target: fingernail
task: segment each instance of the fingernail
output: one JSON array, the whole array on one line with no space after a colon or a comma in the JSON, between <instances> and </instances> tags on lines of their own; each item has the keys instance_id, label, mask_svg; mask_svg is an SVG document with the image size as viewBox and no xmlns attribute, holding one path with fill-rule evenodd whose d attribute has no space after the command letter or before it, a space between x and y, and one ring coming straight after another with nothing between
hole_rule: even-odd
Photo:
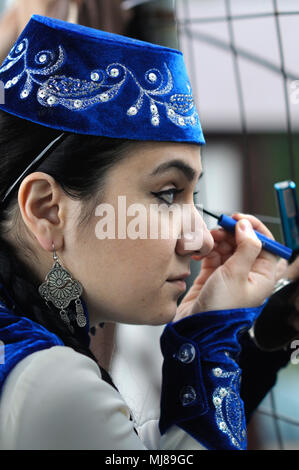
<instances>
[{"instance_id":1,"label":"fingernail","mask_svg":"<svg viewBox=\"0 0 299 470\"><path fill-rule=\"evenodd\" d=\"M250 232L252 231L252 227L250 222L246 219L242 219L239 224L241 230L246 231L250 231Z\"/></svg>"}]
</instances>

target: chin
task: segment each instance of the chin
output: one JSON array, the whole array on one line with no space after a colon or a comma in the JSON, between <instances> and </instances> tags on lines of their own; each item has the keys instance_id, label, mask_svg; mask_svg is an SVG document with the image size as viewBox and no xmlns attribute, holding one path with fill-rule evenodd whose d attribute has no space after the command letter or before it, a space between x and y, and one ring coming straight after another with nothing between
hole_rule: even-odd
<instances>
[{"instance_id":1,"label":"chin","mask_svg":"<svg viewBox=\"0 0 299 470\"><path fill-rule=\"evenodd\" d=\"M175 305L164 309L164 310L159 313L161 314L156 315L147 323L148 325L157 326L164 325L168 323L172 322L176 314L177 307L177 303L175 303Z\"/></svg>"}]
</instances>

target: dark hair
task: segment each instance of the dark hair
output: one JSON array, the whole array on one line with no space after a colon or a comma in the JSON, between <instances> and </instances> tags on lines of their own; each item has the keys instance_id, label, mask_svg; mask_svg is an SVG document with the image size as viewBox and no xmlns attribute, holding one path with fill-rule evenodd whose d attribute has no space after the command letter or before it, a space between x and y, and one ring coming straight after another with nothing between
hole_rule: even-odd
<instances>
[{"instance_id":1,"label":"dark hair","mask_svg":"<svg viewBox=\"0 0 299 470\"><path fill-rule=\"evenodd\" d=\"M130 148L134 145L134 141L93 136L88 136L69 134L65 140L34 170L42 171L52 176L70 197L79 199L96 207L98 195L103 198L105 186L105 176L111 167L124 158ZM48 330L59 336L65 345L96 360L89 348L80 338L78 333L72 334L60 318L57 309L53 306L47 306L39 294L38 289L40 282L27 264L18 257L16 249L4 237L6 224L12 215L11 211L17 206L17 198L18 188L16 188L6 208L0 210L0 279L9 295L23 315L42 325ZM0 111L0 201L8 189L38 154L54 139L59 136L61 132L19 118ZM92 210L81 213L80 224L84 224L88 215L92 214ZM19 243L23 239L18 235Z\"/></svg>"}]
</instances>

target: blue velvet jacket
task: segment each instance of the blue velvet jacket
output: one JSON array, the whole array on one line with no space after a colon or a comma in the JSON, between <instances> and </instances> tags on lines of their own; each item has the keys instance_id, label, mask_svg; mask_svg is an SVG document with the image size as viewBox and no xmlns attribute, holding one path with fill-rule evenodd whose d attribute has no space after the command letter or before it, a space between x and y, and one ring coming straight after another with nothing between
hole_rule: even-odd
<instances>
[{"instance_id":1,"label":"blue velvet jacket","mask_svg":"<svg viewBox=\"0 0 299 470\"><path fill-rule=\"evenodd\" d=\"M246 449L246 423L243 400L240 395L241 370L236 360L240 352L239 338L241 333L248 330L264 306L257 308L219 311L199 313L177 322L167 324L161 337L161 349L164 357L161 398L160 431L162 435L173 425L177 425L191 435L208 449ZM0 391L9 373L18 362L33 352L63 344L61 339L38 324L11 311L4 302L0 300Z\"/></svg>"},{"instance_id":2,"label":"blue velvet jacket","mask_svg":"<svg viewBox=\"0 0 299 470\"><path fill-rule=\"evenodd\" d=\"M161 404L160 430L162 434L172 425L176 424L187 432L209 449L245 450L247 445L246 432L246 422L243 401L240 396L241 370L237 361L241 348L238 340L242 334L249 329L265 305L257 308L240 309L204 312L193 315L178 322L167 325L161 338L161 346L164 359Z\"/></svg>"}]
</instances>

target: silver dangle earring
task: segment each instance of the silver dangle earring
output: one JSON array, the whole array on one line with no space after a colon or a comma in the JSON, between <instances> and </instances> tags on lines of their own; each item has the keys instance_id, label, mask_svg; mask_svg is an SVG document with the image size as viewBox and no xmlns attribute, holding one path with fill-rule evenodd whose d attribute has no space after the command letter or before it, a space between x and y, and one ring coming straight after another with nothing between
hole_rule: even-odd
<instances>
[{"instance_id":1,"label":"silver dangle earring","mask_svg":"<svg viewBox=\"0 0 299 470\"><path fill-rule=\"evenodd\" d=\"M63 268L59 261L53 243L53 256L54 262L52 267L48 274L46 275L45 282L38 287L39 293L46 302L51 301L56 308L60 309L60 314L61 318L68 326L71 331L73 331L70 319L65 309L68 307L71 301L75 300L76 316L76 320L79 327L85 327L87 323L82 303L80 299L83 289L79 281L72 279L71 275L67 270Z\"/></svg>"}]
</instances>

